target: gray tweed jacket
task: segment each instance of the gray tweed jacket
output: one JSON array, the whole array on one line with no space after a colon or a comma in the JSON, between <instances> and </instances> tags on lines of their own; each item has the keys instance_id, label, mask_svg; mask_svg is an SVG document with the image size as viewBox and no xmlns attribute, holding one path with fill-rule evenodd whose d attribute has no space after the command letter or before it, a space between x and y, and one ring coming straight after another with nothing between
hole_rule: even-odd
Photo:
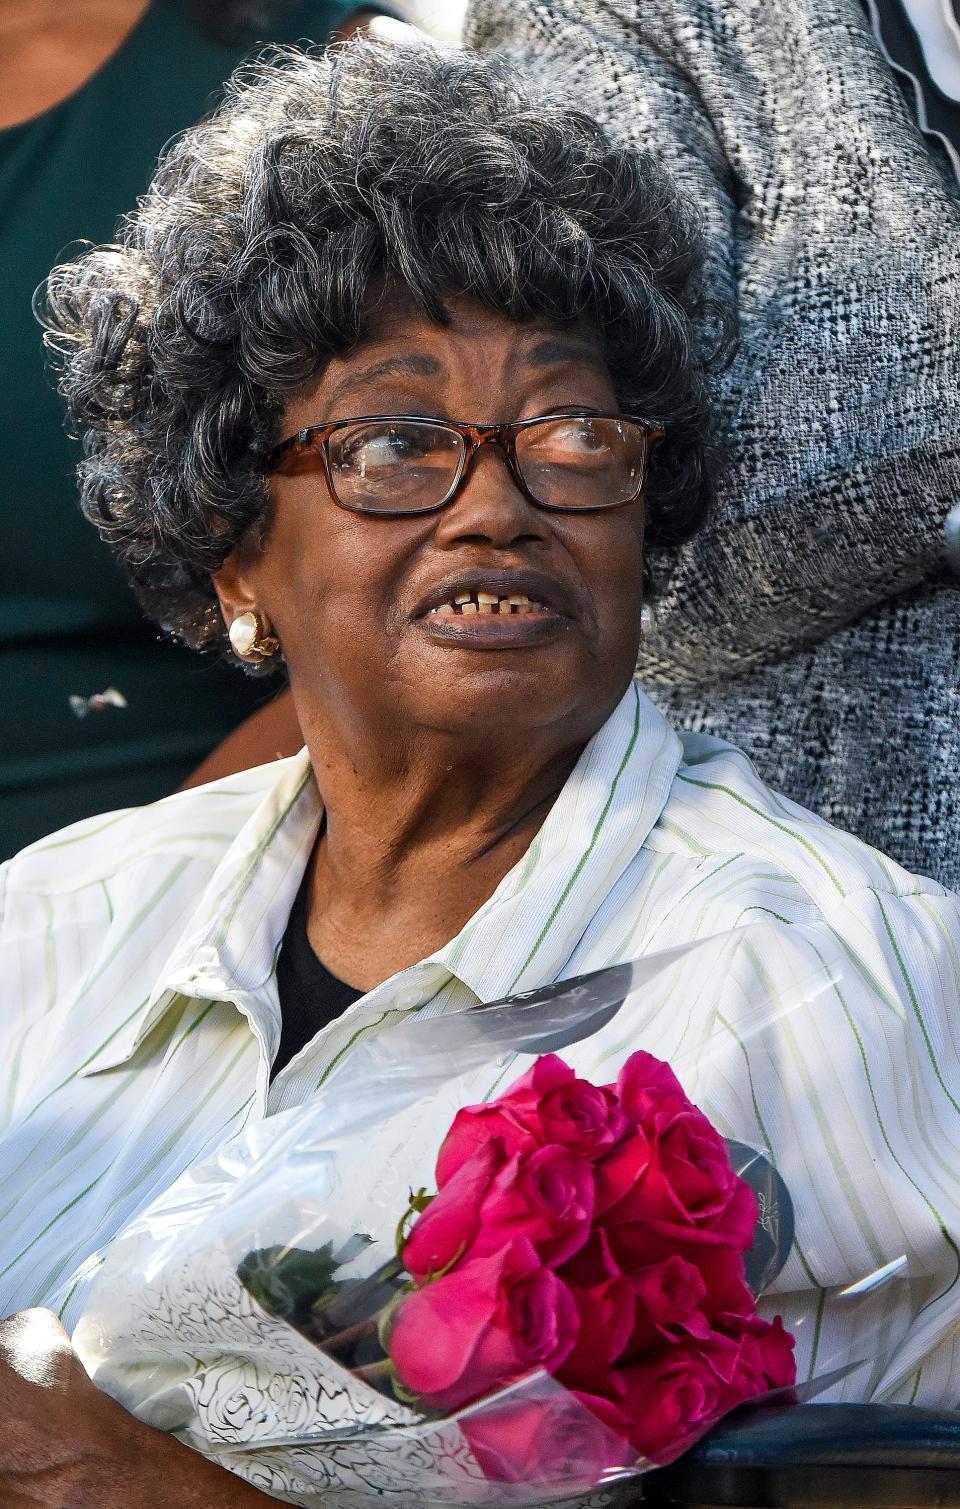
<instances>
[{"instance_id":1,"label":"gray tweed jacket","mask_svg":"<svg viewBox=\"0 0 960 1509\"><path fill-rule=\"evenodd\" d=\"M856 0L472 0L467 40L553 74L620 137L656 150L701 207L711 242L710 291L738 312L743 345L718 394L729 445L713 523L681 553L654 559L658 623L639 660L644 682L676 724L722 734L749 751L770 783L919 871L960 889L960 583L949 569L943 542L947 514L960 500L960 193L913 122Z\"/></svg>"}]
</instances>

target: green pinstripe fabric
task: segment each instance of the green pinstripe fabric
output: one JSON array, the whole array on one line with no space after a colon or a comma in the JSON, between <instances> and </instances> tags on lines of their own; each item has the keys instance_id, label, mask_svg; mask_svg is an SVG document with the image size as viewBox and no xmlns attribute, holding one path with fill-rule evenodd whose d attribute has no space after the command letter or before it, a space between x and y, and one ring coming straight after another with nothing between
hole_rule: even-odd
<instances>
[{"instance_id":1,"label":"green pinstripe fabric","mask_svg":"<svg viewBox=\"0 0 960 1509\"><path fill-rule=\"evenodd\" d=\"M568 975L702 939L743 937L737 970L708 976L680 966L629 1019L567 1053L581 1072L607 1076L638 1045L687 1065L688 1087L725 1131L770 1144L799 1206L798 1243L779 1284L809 1307L803 1369L821 1364L834 1342L824 1292L906 1252L921 1316L891 1367L843 1387L899 1399L960 1403L960 1107L960 901L766 789L742 754L715 739L674 733L635 684L584 754L528 853L446 948L372 990L312 1041L270 1085L280 1025L273 961L317 831L322 807L305 755L143 808L90 820L30 848L0 871L0 1311L53 1301L76 1267L177 1176L249 1120L297 1105L324 1083L360 1039L418 1013L425 1019ZM836 987L784 1020L773 1039L750 1035L759 1002L781 998L806 960L830 957L844 962ZM83 1301L81 1281L63 1303L68 1323ZM718 1036L725 1049L701 1062L702 1045Z\"/></svg>"}]
</instances>

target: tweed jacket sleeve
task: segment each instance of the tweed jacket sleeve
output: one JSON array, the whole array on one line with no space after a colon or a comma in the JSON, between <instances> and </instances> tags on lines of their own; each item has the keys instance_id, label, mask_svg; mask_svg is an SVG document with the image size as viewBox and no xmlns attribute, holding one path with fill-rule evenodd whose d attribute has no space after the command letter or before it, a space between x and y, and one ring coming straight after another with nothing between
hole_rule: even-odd
<instances>
[{"instance_id":1,"label":"tweed jacket sleeve","mask_svg":"<svg viewBox=\"0 0 960 1509\"><path fill-rule=\"evenodd\" d=\"M641 667L655 678L694 683L756 666L848 623L871 604L920 581L943 553L943 519L960 494L960 202L931 158L855 0L510 0L474 0L468 35L475 44L508 48L544 65L559 63L568 89L619 136L654 149L701 207L711 242L711 289L738 315L743 344L719 394L734 442L713 523L666 573L655 649Z\"/></svg>"}]
</instances>

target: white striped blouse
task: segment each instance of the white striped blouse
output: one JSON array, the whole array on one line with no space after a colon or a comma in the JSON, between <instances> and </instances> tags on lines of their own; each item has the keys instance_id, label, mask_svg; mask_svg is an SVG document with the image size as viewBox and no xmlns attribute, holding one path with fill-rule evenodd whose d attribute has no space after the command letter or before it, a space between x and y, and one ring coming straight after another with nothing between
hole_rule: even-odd
<instances>
[{"instance_id":1,"label":"white striped blouse","mask_svg":"<svg viewBox=\"0 0 960 1509\"><path fill-rule=\"evenodd\" d=\"M824 1291L907 1254L919 1318L890 1367L851 1384L849 1393L955 1405L960 1396L960 901L934 882L908 874L880 854L765 788L742 753L705 735L676 735L635 683L584 752L530 849L458 935L430 957L382 982L316 1035L271 1083L269 1069L281 1035L274 960L318 829L322 806L306 753L146 807L87 820L31 847L3 868L0 928L0 1314L52 1301L71 1325L84 1298L71 1273L184 1170L249 1121L302 1103L361 1038L405 1019L465 1009L551 980L747 928L751 969L706 979L692 970L650 1000L621 1056L637 1046L673 1058L706 998L731 1047L720 1077L700 1074L689 1059L688 1087L727 1134L768 1139L798 1206L798 1243L780 1287L808 1291L812 1341L801 1340L801 1364L809 1371L827 1352L819 1321ZM783 1021L773 1082L740 1029L760 1000L789 993L802 957L840 958L843 975L830 992ZM616 1065L577 1052L576 1067L606 1074Z\"/></svg>"}]
</instances>

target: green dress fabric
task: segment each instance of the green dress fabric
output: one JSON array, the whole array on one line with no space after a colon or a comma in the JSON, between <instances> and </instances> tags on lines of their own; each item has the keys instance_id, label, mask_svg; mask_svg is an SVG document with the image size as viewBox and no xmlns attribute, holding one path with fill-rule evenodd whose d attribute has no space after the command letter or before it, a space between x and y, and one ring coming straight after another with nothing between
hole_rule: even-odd
<instances>
[{"instance_id":1,"label":"green dress fabric","mask_svg":"<svg viewBox=\"0 0 960 1509\"><path fill-rule=\"evenodd\" d=\"M30 301L47 270L79 240L110 241L117 221L144 192L164 143L207 111L242 53L201 37L171 0L155 0L115 54L80 90L44 114L0 133L0 622L0 859L50 831L97 812L154 800L174 789L211 747L272 693L233 667L208 661L162 640L141 612L107 551L80 512L74 471L80 447L65 434L62 404L53 385ZM323 40L355 8L356 0L312 1L291 17L282 40ZM129 703L77 718L68 701L72 694L88 697L113 685Z\"/></svg>"}]
</instances>

